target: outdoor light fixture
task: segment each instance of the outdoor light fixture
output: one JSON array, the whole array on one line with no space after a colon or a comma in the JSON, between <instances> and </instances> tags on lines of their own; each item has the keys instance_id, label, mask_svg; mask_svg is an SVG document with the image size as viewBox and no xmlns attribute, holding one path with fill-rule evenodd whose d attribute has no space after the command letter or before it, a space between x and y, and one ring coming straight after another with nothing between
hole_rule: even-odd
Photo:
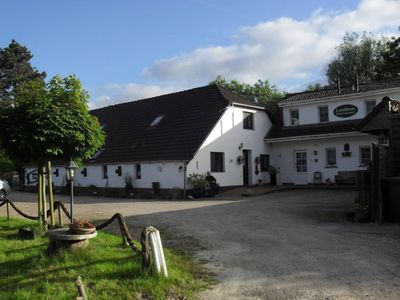
<instances>
[{"instance_id":1,"label":"outdoor light fixture","mask_svg":"<svg viewBox=\"0 0 400 300\"><path fill-rule=\"evenodd\" d=\"M75 172L77 168L77 165L71 160L69 164L70 165L66 167L66 173L68 182L69 181L73 181L75 176Z\"/></svg>"},{"instance_id":2,"label":"outdoor light fixture","mask_svg":"<svg viewBox=\"0 0 400 300\"><path fill-rule=\"evenodd\" d=\"M240 151L243 147L243 142L239 144L239 149Z\"/></svg>"},{"instance_id":3,"label":"outdoor light fixture","mask_svg":"<svg viewBox=\"0 0 400 300\"><path fill-rule=\"evenodd\" d=\"M70 185L70 208L71 224L73 221L73 211L74 197L73 192L74 194L73 187L73 181L75 176L75 172L77 168L77 166L71 159L70 162L68 166L66 167L66 171L67 179Z\"/></svg>"}]
</instances>

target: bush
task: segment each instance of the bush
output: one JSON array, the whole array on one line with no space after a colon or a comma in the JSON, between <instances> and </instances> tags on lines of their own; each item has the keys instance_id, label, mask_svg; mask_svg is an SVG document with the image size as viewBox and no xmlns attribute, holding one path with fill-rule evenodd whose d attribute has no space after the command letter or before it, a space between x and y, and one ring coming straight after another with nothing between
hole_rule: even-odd
<instances>
[{"instance_id":1,"label":"bush","mask_svg":"<svg viewBox=\"0 0 400 300\"><path fill-rule=\"evenodd\" d=\"M199 174L193 173L188 176L188 183L195 189L202 189L206 187L208 183L208 182L206 179L206 175L202 174Z\"/></svg>"}]
</instances>

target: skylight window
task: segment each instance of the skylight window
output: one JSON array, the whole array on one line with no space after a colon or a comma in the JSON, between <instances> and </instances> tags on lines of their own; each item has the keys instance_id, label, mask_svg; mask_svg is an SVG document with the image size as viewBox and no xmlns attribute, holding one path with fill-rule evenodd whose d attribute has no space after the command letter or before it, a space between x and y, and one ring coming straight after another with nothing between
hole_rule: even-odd
<instances>
[{"instance_id":1,"label":"skylight window","mask_svg":"<svg viewBox=\"0 0 400 300\"><path fill-rule=\"evenodd\" d=\"M165 114L161 115L158 115L153 121L150 125L151 126L157 126L161 121L165 115Z\"/></svg>"}]
</instances>

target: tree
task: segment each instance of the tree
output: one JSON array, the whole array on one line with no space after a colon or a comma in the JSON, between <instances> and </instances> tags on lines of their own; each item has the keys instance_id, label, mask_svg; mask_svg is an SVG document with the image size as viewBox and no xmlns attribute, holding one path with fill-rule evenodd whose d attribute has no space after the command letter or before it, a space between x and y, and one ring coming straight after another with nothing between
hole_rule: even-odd
<instances>
[{"instance_id":1,"label":"tree","mask_svg":"<svg viewBox=\"0 0 400 300\"><path fill-rule=\"evenodd\" d=\"M46 72L40 72L33 67L30 62L33 56L29 50L24 46L21 45L14 40L12 40L8 47L4 48L5 49L0 48L0 100L2 100L2 104L7 103L13 103L15 98L15 90L22 84L32 80L43 80L46 76Z\"/></svg>"},{"instance_id":2,"label":"tree","mask_svg":"<svg viewBox=\"0 0 400 300\"><path fill-rule=\"evenodd\" d=\"M377 70L377 79L381 79L394 78L400 76L400 37L396 38L392 36L391 40L386 43L386 51L383 52L382 57L382 63Z\"/></svg>"},{"instance_id":3,"label":"tree","mask_svg":"<svg viewBox=\"0 0 400 300\"><path fill-rule=\"evenodd\" d=\"M260 79L253 85L242 83L236 80L232 80L231 82L227 82L223 75L219 75L209 84L217 84L224 87L253 101L258 104L265 105L267 109L273 111L277 111L278 108L277 103L283 99L286 93L279 91L275 85L270 85L268 80L263 81Z\"/></svg>"},{"instance_id":4,"label":"tree","mask_svg":"<svg viewBox=\"0 0 400 300\"><path fill-rule=\"evenodd\" d=\"M346 33L341 44L337 48L337 55L332 59L328 65L326 73L329 85L336 86L338 77L340 78L340 83L343 85L351 85L356 84L357 78L359 83L367 83L373 81L377 78L377 70L381 68L383 61L382 57L386 50L387 46L387 38L383 37L377 39L365 33L361 37L356 33Z\"/></svg>"},{"instance_id":5,"label":"tree","mask_svg":"<svg viewBox=\"0 0 400 300\"><path fill-rule=\"evenodd\" d=\"M63 78L55 76L47 85L40 79L24 83L15 90L15 106L0 106L0 147L13 159L22 163L37 162L39 173L39 183L47 161L56 159L63 161L71 159L80 162L91 157L104 143L105 137L96 118L89 113L87 104L88 98L88 93L82 89L80 81L74 76ZM41 200L41 190L44 185L39 184L38 213L43 212L43 222L46 223L47 218L44 214L45 209L41 210L41 205L45 206L45 201Z\"/></svg>"}]
</instances>

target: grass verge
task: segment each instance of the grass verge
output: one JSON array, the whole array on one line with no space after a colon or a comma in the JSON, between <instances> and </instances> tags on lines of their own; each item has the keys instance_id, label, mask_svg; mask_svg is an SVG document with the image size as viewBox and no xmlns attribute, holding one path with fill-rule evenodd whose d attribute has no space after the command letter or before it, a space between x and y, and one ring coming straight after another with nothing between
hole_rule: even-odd
<instances>
[{"instance_id":1,"label":"grass verge","mask_svg":"<svg viewBox=\"0 0 400 300\"><path fill-rule=\"evenodd\" d=\"M49 241L46 235L39 236L33 240L23 240L18 237L18 228L35 225L38 223L15 218L8 221L4 217L0 217L0 299L74 299L77 295L75 280L77 276L81 275L89 299L174 299L191 298L212 284L212 279L198 275L203 274L201 266L193 262L190 257L178 254L171 250L165 249L169 278L164 278L149 274L142 274L140 268L141 259L139 254L134 254L129 247L124 247L120 236L105 232L99 232L97 237L91 240L87 248L73 251L63 250L50 255L47 251Z\"/></svg>"}]
</instances>

